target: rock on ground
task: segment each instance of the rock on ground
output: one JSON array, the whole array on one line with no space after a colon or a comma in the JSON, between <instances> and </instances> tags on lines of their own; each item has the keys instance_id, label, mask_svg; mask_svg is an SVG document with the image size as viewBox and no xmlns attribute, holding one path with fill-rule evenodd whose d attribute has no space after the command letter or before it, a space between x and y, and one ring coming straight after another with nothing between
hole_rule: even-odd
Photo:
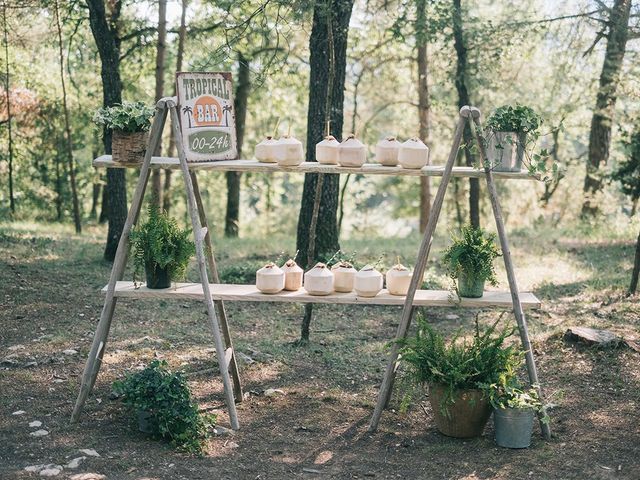
<instances>
[{"instance_id":1,"label":"rock on ground","mask_svg":"<svg viewBox=\"0 0 640 480\"><path fill-rule=\"evenodd\" d=\"M80 449L79 452L84 454L88 456L99 457L100 457L100 455L96 450L92 449Z\"/></svg>"},{"instance_id":2,"label":"rock on ground","mask_svg":"<svg viewBox=\"0 0 640 480\"><path fill-rule=\"evenodd\" d=\"M75 469L79 467L81 462L87 458L86 456L81 456L71 460L66 466L65 464L65 468L70 469Z\"/></svg>"},{"instance_id":3,"label":"rock on ground","mask_svg":"<svg viewBox=\"0 0 640 480\"><path fill-rule=\"evenodd\" d=\"M38 437L45 436L49 434L49 433L47 430L41 429L30 433L31 436Z\"/></svg>"},{"instance_id":4,"label":"rock on ground","mask_svg":"<svg viewBox=\"0 0 640 480\"><path fill-rule=\"evenodd\" d=\"M68 478L71 480L105 480L107 477L104 475L96 473L80 473L72 475Z\"/></svg>"}]
</instances>

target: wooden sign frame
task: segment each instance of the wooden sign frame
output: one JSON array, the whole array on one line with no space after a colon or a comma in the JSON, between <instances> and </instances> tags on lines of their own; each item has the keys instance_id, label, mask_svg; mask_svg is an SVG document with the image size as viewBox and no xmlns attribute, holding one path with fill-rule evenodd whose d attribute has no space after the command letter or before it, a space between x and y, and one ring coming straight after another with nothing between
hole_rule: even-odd
<instances>
[{"instance_id":1,"label":"wooden sign frame","mask_svg":"<svg viewBox=\"0 0 640 480\"><path fill-rule=\"evenodd\" d=\"M182 138L187 162L207 162L237 159L237 140L232 82L232 76L230 72L177 72L176 77L178 107Z\"/></svg>"}]
</instances>

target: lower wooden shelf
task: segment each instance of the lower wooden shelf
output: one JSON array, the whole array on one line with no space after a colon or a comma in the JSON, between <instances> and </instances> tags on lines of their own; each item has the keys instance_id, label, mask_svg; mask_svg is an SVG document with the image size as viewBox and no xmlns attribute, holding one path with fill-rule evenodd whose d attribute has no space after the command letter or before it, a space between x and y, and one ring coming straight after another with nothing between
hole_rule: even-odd
<instances>
[{"instance_id":1,"label":"lower wooden shelf","mask_svg":"<svg viewBox=\"0 0 640 480\"><path fill-rule=\"evenodd\" d=\"M294 292L283 292L276 294L261 294L254 285L222 284L211 284L210 288L213 300L260 302L318 303L333 304L392 305L400 306L404 304L405 297L390 295L385 288L376 296L371 298L358 296L355 292L349 293L335 293L325 296L317 296L309 295L304 289ZM510 292L496 291L486 291L482 298L463 298L459 303L456 294L446 290L418 290L415 295L414 306L421 306L461 307L472 308L495 307L512 308L512 300ZM145 286L135 289L133 282L121 281L116 284L115 297L146 298L186 299L204 299L201 283L177 283L169 289L149 289ZM520 296L523 309L533 309L540 308L542 302L531 292L521 292ZM101 291L106 292L106 285Z\"/></svg>"}]
</instances>

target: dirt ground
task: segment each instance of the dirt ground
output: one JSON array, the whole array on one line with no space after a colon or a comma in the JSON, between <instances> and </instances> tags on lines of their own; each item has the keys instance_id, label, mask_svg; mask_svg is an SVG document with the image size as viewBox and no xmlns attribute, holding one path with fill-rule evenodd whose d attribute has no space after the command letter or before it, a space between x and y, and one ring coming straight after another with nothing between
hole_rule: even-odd
<instances>
[{"instance_id":1,"label":"dirt ground","mask_svg":"<svg viewBox=\"0 0 640 480\"><path fill-rule=\"evenodd\" d=\"M240 366L247 399L238 406L241 428L236 434L210 437L203 457L188 456L137 432L121 402L110 397L112 382L127 371L156 357L167 359L172 367L184 369L201 408L219 412L219 424L228 426L213 348L202 303L120 300L100 376L79 424L68 424L82 371L103 302L99 290L106 282L110 267L101 261L101 229L78 237L45 226L3 226L0 230L0 479L40 478L24 468L45 463L65 466L55 478L160 479L418 478L432 479L640 479L640 355L631 349L595 350L566 343L562 334L570 324L606 328L629 338L639 339L640 299L623 297L632 255L632 243L614 239L591 239L580 242L566 234L544 243L530 232L515 237L516 264L522 267L518 275L523 289L532 289L543 300L543 308L528 315L541 382L551 404L552 441L543 441L536 426L532 447L524 450L501 449L494 444L491 420L482 439L460 440L444 437L435 430L427 399L417 395L406 414L396 411L407 384L400 380L392 403L395 408L384 412L378 432L366 433L385 365L385 344L394 334L401 310L392 307L319 306L315 310L311 344L303 349L292 344L298 337L301 305L236 303L227 305L237 350L251 357ZM447 333L472 325L476 312L451 308L430 309L425 315ZM65 467L70 460L85 455L76 469ZM489 323L497 312L481 312L480 320ZM280 389L285 393L265 397L265 389ZM99 457L78 452L93 448ZM36 430L47 430L47 435L33 436ZM221 265L237 259L222 257Z\"/></svg>"}]
</instances>

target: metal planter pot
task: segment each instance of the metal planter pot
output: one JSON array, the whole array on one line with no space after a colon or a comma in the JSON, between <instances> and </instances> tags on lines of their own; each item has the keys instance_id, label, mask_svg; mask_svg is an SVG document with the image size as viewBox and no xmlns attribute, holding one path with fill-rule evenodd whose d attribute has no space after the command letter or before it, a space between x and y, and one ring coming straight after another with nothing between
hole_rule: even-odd
<instances>
[{"instance_id":1,"label":"metal planter pot","mask_svg":"<svg viewBox=\"0 0 640 480\"><path fill-rule=\"evenodd\" d=\"M458 438L468 438L481 436L491 413L491 407L487 397L482 390L460 390L453 392L454 403L447 403L446 386L433 384L429 386L430 392L429 398L438 430L445 435Z\"/></svg>"},{"instance_id":2,"label":"metal planter pot","mask_svg":"<svg viewBox=\"0 0 640 480\"><path fill-rule=\"evenodd\" d=\"M487 156L491 166L492 170L507 172L520 171L522 167L526 137L526 134L513 132L491 132L488 140L487 151Z\"/></svg>"},{"instance_id":3,"label":"metal planter pot","mask_svg":"<svg viewBox=\"0 0 640 480\"><path fill-rule=\"evenodd\" d=\"M502 447L517 449L530 447L535 414L532 409L502 408L494 410L494 416L495 438L496 444Z\"/></svg>"}]
</instances>

